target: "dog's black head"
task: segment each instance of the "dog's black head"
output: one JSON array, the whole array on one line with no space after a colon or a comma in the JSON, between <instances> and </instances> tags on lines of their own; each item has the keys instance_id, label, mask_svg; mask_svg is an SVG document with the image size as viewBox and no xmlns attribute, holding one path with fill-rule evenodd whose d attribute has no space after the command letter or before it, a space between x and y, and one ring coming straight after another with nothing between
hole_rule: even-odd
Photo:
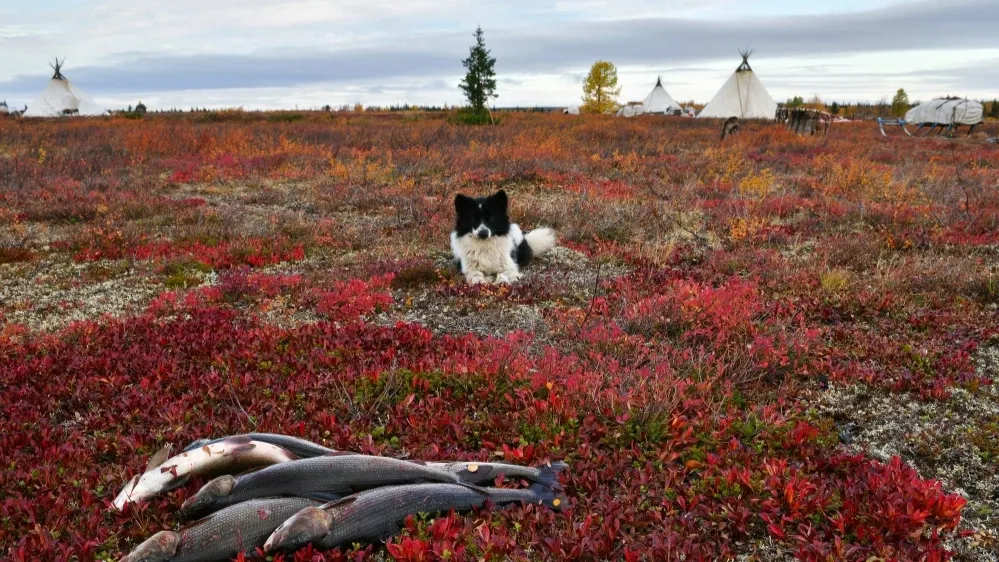
<instances>
[{"instance_id":1,"label":"dog's black head","mask_svg":"<svg viewBox=\"0 0 999 562\"><path fill-rule=\"evenodd\" d=\"M487 239L491 236L502 236L508 234L510 227L510 223L507 212L508 206L508 199L505 191L501 190L490 196L482 198L473 198L460 194L456 195L454 202L456 213L456 220L455 231L459 237L472 234L483 240Z\"/></svg>"}]
</instances>

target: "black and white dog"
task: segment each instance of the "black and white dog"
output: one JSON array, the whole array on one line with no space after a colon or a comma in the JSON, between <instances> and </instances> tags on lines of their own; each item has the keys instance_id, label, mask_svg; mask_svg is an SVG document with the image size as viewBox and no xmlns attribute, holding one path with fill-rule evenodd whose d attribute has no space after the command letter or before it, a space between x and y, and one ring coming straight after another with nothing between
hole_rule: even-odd
<instances>
[{"instance_id":1,"label":"black and white dog","mask_svg":"<svg viewBox=\"0 0 999 562\"><path fill-rule=\"evenodd\" d=\"M495 283L514 283L521 278L520 269L527 266L534 256L540 255L554 247L556 242L554 231L548 228L539 228L524 234L518 225L510 222L508 215L508 197L502 189L489 197L473 198L460 194L455 197L456 225L450 236L452 251L467 281L472 284L485 283L490 276L495 276Z\"/></svg>"}]
</instances>

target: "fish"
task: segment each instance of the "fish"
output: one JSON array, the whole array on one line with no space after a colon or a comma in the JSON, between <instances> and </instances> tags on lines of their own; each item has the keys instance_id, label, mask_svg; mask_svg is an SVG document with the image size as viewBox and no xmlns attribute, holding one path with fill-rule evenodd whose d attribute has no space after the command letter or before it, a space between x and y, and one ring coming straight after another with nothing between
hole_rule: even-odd
<instances>
[{"instance_id":1,"label":"fish","mask_svg":"<svg viewBox=\"0 0 999 562\"><path fill-rule=\"evenodd\" d=\"M228 561L238 556L241 552L251 554L262 545L277 527L290 517L306 508L320 506L322 502L299 498L267 498L248 501L224 509L177 531L160 531L149 538L119 560L119 562L205 562Z\"/></svg>"},{"instance_id":2,"label":"fish","mask_svg":"<svg viewBox=\"0 0 999 562\"><path fill-rule=\"evenodd\" d=\"M169 448L165 448L153 456L143 473L135 476L127 483L111 504L116 509L121 511L127 503L145 500L183 485L193 476L215 476L225 473L238 473L250 468L292 461L299 458L290 452L273 444L251 440L246 437L238 436L214 443L168 458Z\"/></svg>"},{"instance_id":3,"label":"fish","mask_svg":"<svg viewBox=\"0 0 999 562\"><path fill-rule=\"evenodd\" d=\"M272 444L283 448L303 459L337 453L337 451L301 438L286 435L269 433L249 433L213 439L200 439L193 442L184 448L183 452L188 452L203 446L238 437Z\"/></svg>"},{"instance_id":4,"label":"fish","mask_svg":"<svg viewBox=\"0 0 999 562\"><path fill-rule=\"evenodd\" d=\"M212 480L184 502L180 510L181 517L198 517L223 507L254 498L274 496L298 496L329 501L361 491L382 486L426 482L462 483L462 477L456 472L426 465L422 462L359 454L342 454L310 458L271 466L238 476L224 475Z\"/></svg>"},{"instance_id":5,"label":"fish","mask_svg":"<svg viewBox=\"0 0 999 562\"><path fill-rule=\"evenodd\" d=\"M478 485L487 485L492 483L497 477L502 475L506 478L521 478L532 482L546 484L560 491L562 487L555 475L569 467L562 460L551 463L547 466L538 468L502 463L495 463L468 461L456 462L428 463L429 466L453 473L459 476L463 482Z\"/></svg>"},{"instance_id":6,"label":"fish","mask_svg":"<svg viewBox=\"0 0 999 562\"><path fill-rule=\"evenodd\" d=\"M263 548L266 553L278 551L293 551L310 544L323 550L356 543L375 543L396 534L408 516L419 513L437 514L452 511L463 512L482 507L488 501L498 506L520 503L540 505L559 510L567 506L567 498L546 485L538 483L526 489L482 488L465 484L444 484L434 483L383 487L361 492L321 506L311 506L300 511L281 524L266 541Z\"/></svg>"}]
</instances>

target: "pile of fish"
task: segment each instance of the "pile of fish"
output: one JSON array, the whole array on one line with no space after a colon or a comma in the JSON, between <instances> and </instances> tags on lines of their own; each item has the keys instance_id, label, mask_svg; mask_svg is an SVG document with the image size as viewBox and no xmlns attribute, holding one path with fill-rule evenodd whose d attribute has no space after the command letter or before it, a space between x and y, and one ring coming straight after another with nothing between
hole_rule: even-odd
<instances>
[{"instance_id":1,"label":"pile of fish","mask_svg":"<svg viewBox=\"0 0 999 562\"><path fill-rule=\"evenodd\" d=\"M241 554L253 555L259 547L267 553L296 550L309 544L320 550L358 543L375 543L396 534L409 514L464 512L486 505L538 504L557 510L567 505L557 475L568 466L561 461L537 468L501 463L455 462L423 462L335 451L302 439L279 434L252 433L190 443L180 454L170 457L169 446L152 456L144 472L131 479L113 501L113 508L120 510L130 503L147 500L184 485L192 477L214 477L182 504L178 514L185 520L200 518L177 531L166 530L155 534L122 558L120 562L207 562L229 560ZM531 484L525 488L488 488L501 474L505 478L526 480Z\"/></svg>"}]
</instances>

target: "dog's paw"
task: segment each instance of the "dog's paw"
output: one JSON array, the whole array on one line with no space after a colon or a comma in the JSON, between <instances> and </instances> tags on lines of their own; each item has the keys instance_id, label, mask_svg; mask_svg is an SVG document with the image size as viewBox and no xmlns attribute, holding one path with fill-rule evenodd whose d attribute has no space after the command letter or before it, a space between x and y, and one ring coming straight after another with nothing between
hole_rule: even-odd
<instances>
[{"instance_id":1,"label":"dog's paw","mask_svg":"<svg viewBox=\"0 0 999 562\"><path fill-rule=\"evenodd\" d=\"M521 274L517 271L508 271L499 273L496 277L496 284L511 284L516 282L522 278Z\"/></svg>"},{"instance_id":2,"label":"dog's paw","mask_svg":"<svg viewBox=\"0 0 999 562\"><path fill-rule=\"evenodd\" d=\"M486 283L486 279L485 275L481 272L477 271L471 271L466 274L466 279L468 283L473 285Z\"/></svg>"}]
</instances>

